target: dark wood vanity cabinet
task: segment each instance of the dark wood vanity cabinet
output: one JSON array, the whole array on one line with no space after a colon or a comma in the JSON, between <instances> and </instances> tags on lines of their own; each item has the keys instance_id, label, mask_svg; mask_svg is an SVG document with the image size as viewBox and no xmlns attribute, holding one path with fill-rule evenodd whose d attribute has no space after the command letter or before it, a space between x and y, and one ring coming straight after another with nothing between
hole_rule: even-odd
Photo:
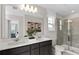
<instances>
[{"instance_id":1,"label":"dark wood vanity cabinet","mask_svg":"<svg viewBox=\"0 0 79 59\"><path fill-rule=\"evenodd\" d=\"M0 50L0 55L51 55L55 53L53 52L52 51L52 40L47 40L49 41L45 41L37 43L36 43L29 45L18 47L14 48L1 51Z\"/></svg>"}]
</instances>

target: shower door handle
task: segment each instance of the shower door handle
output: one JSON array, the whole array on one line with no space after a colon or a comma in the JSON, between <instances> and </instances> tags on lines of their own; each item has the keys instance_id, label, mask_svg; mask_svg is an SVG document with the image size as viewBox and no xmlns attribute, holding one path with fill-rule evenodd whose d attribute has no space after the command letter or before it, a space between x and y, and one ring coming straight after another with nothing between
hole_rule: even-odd
<instances>
[{"instance_id":1,"label":"shower door handle","mask_svg":"<svg viewBox=\"0 0 79 59\"><path fill-rule=\"evenodd\" d=\"M70 41L70 36L68 36L68 41Z\"/></svg>"}]
</instances>

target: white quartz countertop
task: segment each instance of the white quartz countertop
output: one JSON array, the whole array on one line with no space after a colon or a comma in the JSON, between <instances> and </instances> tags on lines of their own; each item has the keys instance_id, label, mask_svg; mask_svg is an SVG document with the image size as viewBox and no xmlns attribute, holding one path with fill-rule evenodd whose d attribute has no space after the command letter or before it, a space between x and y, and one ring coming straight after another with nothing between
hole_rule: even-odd
<instances>
[{"instance_id":1,"label":"white quartz countertop","mask_svg":"<svg viewBox=\"0 0 79 59\"><path fill-rule=\"evenodd\" d=\"M22 46L28 45L41 42L49 40L52 40L48 38L42 38L40 39L35 40L37 39L27 39L19 40L18 42L12 41L14 40L8 41L7 39L5 40L0 41L0 51L3 50L14 48ZM7 41L7 42L6 43L6 41Z\"/></svg>"}]
</instances>

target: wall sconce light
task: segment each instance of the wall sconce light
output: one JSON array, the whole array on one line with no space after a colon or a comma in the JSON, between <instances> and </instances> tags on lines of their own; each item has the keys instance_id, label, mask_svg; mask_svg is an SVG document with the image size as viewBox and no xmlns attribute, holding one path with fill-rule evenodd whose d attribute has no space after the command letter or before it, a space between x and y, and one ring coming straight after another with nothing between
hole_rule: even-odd
<instances>
[{"instance_id":1,"label":"wall sconce light","mask_svg":"<svg viewBox=\"0 0 79 59\"><path fill-rule=\"evenodd\" d=\"M59 30L62 30L62 20L59 20L59 25L60 23L59 27Z\"/></svg>"}]
</instances>

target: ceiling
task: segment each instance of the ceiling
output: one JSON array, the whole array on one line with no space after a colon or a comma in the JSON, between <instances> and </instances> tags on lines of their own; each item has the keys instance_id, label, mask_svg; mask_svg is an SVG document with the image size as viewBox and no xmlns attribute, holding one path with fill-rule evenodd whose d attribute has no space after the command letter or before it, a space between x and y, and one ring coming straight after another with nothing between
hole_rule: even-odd
<instances>
[{"instance_id":1,"label":"ceiling","mask_svg":"<svg viewBox=\"0 0 79 59\"><path fill-rule=\"evenodd\" d=\"M72 14L78 13L79 13L79 4L37 4L40 6L49 10L50 12L50 9L53 13L57 13L56 14L61 16L66 17ZM72 13L72 9L74 12ZM12 4L11 3L11 5L12 5ZM16 5L15 4L15 6L16 6Z\"/></svg>"},{"instance_id":2,"label":"ceiling","mask_svg":"<svg viewBox=\"0 0 79 59\"><path fill-rule=\"evenodd\" d=\"M79 13L79 4L40 4L40 6L45 8L48 9L53 10L51 11L61 16L65 17L75 13ZM73 10L73 11L72 12L72 10Z\"/></svg>"}]
</instances>

